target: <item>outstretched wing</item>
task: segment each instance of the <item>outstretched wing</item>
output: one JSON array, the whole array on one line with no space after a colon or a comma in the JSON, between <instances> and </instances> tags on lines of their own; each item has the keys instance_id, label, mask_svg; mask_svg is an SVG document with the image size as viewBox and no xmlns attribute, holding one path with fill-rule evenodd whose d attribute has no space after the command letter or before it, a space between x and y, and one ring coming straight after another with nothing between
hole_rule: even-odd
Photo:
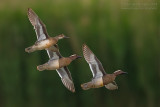
<instances>
[{"instance_id":1,"label":"outstretched wing","mask_svg":"<svg viewBox=\"0 0 160 107\"><path fill-rule=\"evenodd\" d=\"M84 57L87 62L88 63L93 75L93 78L101 77L102 76L106 74L106 73L101 63L91 50L89 48L86 44L83 44L82 48L84 56Z\"/></svg>"},{"instance_id":2,"label":"outstretched wing","mask_svg":"<svg viewBox=\"0 0 160 107\"><path fill-rule=\"evenodd\" d=\"M61 78L62 82L66 88L72 92L75 92L74 84L72 79L71 74L67 67L66 66L59 69L56 70L59 75ZM62 56L59 51L55 52L53 52L49 50L47 50L47 52L49 56L50 59L58 59L62 57ZM54 46L58 48L57 44L56 46L55 44Z\"/></svg>"},{"instance_id":3,"label":"outstretched wing","mask_svg":"<svg viewBox=\"0 0 160 107\"><path fill-rule=\"evenodd\" d=\"M45 24L41 21L37 14L30 8L28 8L28 17L31 23L34 27L37 37L37 41L38 41L48 38L49 36L47 32ZM73 92L75 92L74 84L71 76L70 72L67 67L63 67L61 68L56 70L59 75L61 78L62 82L65 86L68 89ZM58 59L62 57L60 53L59 52L59 51L54 52L48 49L46 50L50 59ZM58 48L58 45L57 44L51 47L52 48Z\"/></svg>"},{"instance_id":4,"label":"outstretched wing","mask_svg":"<svg viewBox=\"0 0 160 107\"><path fill-rule=\"evenodd\" d=\"M62 82L66 88L70 90L71 92L75 92L74 84L71 76L70 72L66 66L64 67L63 67L59 69L56 70L59 75L61 78Z\"/></svg>"},{"instance_id":5,"label":"outstretched wing","mask_svg":"<svg viewBox=\"0 0 160 107\"><path fill-rule=\"evenodd\" d=\"M31 23L34 27L37 37L38 40L36 41L39 41L45 39L49 37L47 32L45 24L41 21L37 14L30 8L28 8L28 17Z\"/></svg>"}]
</instances>

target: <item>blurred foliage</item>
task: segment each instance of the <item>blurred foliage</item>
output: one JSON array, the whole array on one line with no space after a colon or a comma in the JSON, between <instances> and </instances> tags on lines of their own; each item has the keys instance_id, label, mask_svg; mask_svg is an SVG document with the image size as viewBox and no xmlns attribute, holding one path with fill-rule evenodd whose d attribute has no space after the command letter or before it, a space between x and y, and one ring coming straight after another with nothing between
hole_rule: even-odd
<instances>
[{"instance_id":1,"label":"blurred foliage","mask_svg":"<svg viewBox=\"0 0 160 107\"><path fill-rule=\"evenodd\" d=\"M158 8L153 10L147 10L143 9L139 10L129 9L131 10L121 9L121 1L95 0L33 0L24 1L18 0L1 0L0 3L0 107L51 107L55 106L62 107L90 107L88 106L97 107L160 107L160 61L160 13ZM44 63L48 61L48 57L45 51L39 51L29 54L23 51L25 48L33 44L36 40L36 36L32 26L29 21L27 15L27 9L28 7L32 8L38 15L46 25L49 35L54 36L63 33L72 38L59 41L59 45L62 55L66 57L75 53L83 56L81 48L83 42L87 44L99 59L102 63L107 73L111 73L118 69L122 69L124 71L130 73L126 76L117 77L116 81L119 87L119 89L115 91L110 91L105 88L93 89L85 91L81 89L80 84L91 80L92 75L88 65L84 59L76 60L69 66L76 88L76 93L73 94L64 87L56 71L48 71L38 72L36 66ZM159 5L158 0L156 5Z\"/></svg>"}]
</instances>

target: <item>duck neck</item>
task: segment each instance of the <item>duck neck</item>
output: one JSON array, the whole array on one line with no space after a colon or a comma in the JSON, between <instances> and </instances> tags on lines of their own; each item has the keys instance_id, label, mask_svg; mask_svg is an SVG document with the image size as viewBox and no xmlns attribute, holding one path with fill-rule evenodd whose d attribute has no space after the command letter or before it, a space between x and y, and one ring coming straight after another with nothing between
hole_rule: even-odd
<instances>
[{"instance_id":1,"label":"duck neck","mask_svg":"<svg viewBox=\"0 0 160 107\"><path fill-rule=\"evenodd\" d=\"M120 74L117 73L112 73L116 76Z\"/></svg>"},{"instance_id":2,"label":"duck neck","mask_svg":"<svg viewBox=\"0 0 160 107\"><path fill-rule=\"evenodd\" d=\"M113 74L116 76L124 74L126 74L126 72L118 71L119 72L115 71Z\"/></svg>"},{"instance_id":3,"label":"duck neck","mask_svg":"<svg viewBox=\"0 0 160 107\"><path fill-rule=\"evenodd\" d=\"M54 36L56 37L52 37L52 38L54 41L58 41L59 40L58 36Z\"/></svg>"}]
</instances>

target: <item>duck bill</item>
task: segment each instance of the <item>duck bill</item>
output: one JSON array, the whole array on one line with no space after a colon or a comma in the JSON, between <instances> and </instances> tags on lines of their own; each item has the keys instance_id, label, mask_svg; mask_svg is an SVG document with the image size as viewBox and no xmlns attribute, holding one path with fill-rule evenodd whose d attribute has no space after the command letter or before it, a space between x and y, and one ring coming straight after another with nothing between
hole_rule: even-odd
<instances>
[{"instance_id":1,"label":"duck bill","mask_svg":"<svg viewBox=\"0 0 160 107\"><path fill-rule=\"evenodd\" d=\"M123 72L120 74L128 74L128 72Z\"/></svg>"},{"instance_id":2,"label":"duck bill","mask_svg":"<svg viewBox=\"0 0 160 107\"><path fill-rule=\"evenodd\" d=\"M76 60L77 59L82 58L82 56L77 56Z\"/></svg>"},{"instance_id":3,"label":"duck bill","mask_svg":"<svg viewBox=\"0 0 160 107\"><path fill-rule=\"evenodd\" d=\"M63 37L66 39L70 38L71 37L65 36Z\"/></svg>"}]
</instances>

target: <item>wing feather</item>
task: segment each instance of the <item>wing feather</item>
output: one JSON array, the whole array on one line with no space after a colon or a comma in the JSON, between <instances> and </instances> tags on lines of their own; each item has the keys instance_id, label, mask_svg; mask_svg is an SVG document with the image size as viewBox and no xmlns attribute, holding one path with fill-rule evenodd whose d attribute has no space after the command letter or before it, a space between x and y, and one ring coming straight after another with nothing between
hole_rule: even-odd
<instances>
[{"instance_id":1,"label":"wing feather","mask_svg":"<svg viewBox=\"0 0 160 107\"><path fill-rule=\"evenodd\" d=\"M101 63L91 50L89 48L86 44L83 44L82 48L84 56L84 57L87 62L88 63L93 75L93 78L95 78L105 75L106 73Z\"/></svg>"},{"instance_id":2,"label":"wing feather","mask_svg":"<svg viewBox=\"0 0 160 107\"><path fill-rule=\"evenodd\" d=\"M70 72L66 66L64 67L63 67L59 69L56 70L59 75L61 78L62 82L66 88L72 92L75 92L74 84L71 76Z\"/></svg>"},{"instance_id":3,"label":"wing feather","mask_svg":"<svg viewBox=\"0 0 160 107\"><path fill-rule=\"evenodd\" d=\"M45 24L41 21L37 14L30 8L28 8L28 17L31 23L34 27L37 37L37 41L38 41L48 38L49 36L47 32ZM75 92L74 84L71 76L70 72L66 66L64 67L63 67L59 69L56 70L59 75L61 78L62 82L66 88L73 92ZM62 57L62 56L59 51L54 52L48 49L46 50L50 59L58 59ZM52 48L58 48L58 47L57 43L56 45L52 46Z\"/></svg>"},{"instance_id":4,"label":"wing feather","mask_svg":"<svg viewBox=\"0 0 160 107\"><path fill-rule=\"evenodd\" d=\"M63 67L59 69L56 70L59 75L61 78L62 82L66 88L72 92L75 92L75 89L71 74L68 68L66 66L64 67ZM62 58L62 56L59 51L55 52L50 51L52 50L47 50L48 55L51 60L53 59L57 59ZM58 48L58 45L54 45L55 48Z\"/></svg>"},{"instance_id":5,"label":"wing feather","mask_svg":"<svg viewBox=\"0 0 160 107\"><path fill-rule=\"evenodd\" d=\"M47 32L45 24L41 21L37 14L30 8L28 8L28 16L29 20L34 27L37 37L38 41L45 39L49 37Z\"/></svg>"}]
</instances>

